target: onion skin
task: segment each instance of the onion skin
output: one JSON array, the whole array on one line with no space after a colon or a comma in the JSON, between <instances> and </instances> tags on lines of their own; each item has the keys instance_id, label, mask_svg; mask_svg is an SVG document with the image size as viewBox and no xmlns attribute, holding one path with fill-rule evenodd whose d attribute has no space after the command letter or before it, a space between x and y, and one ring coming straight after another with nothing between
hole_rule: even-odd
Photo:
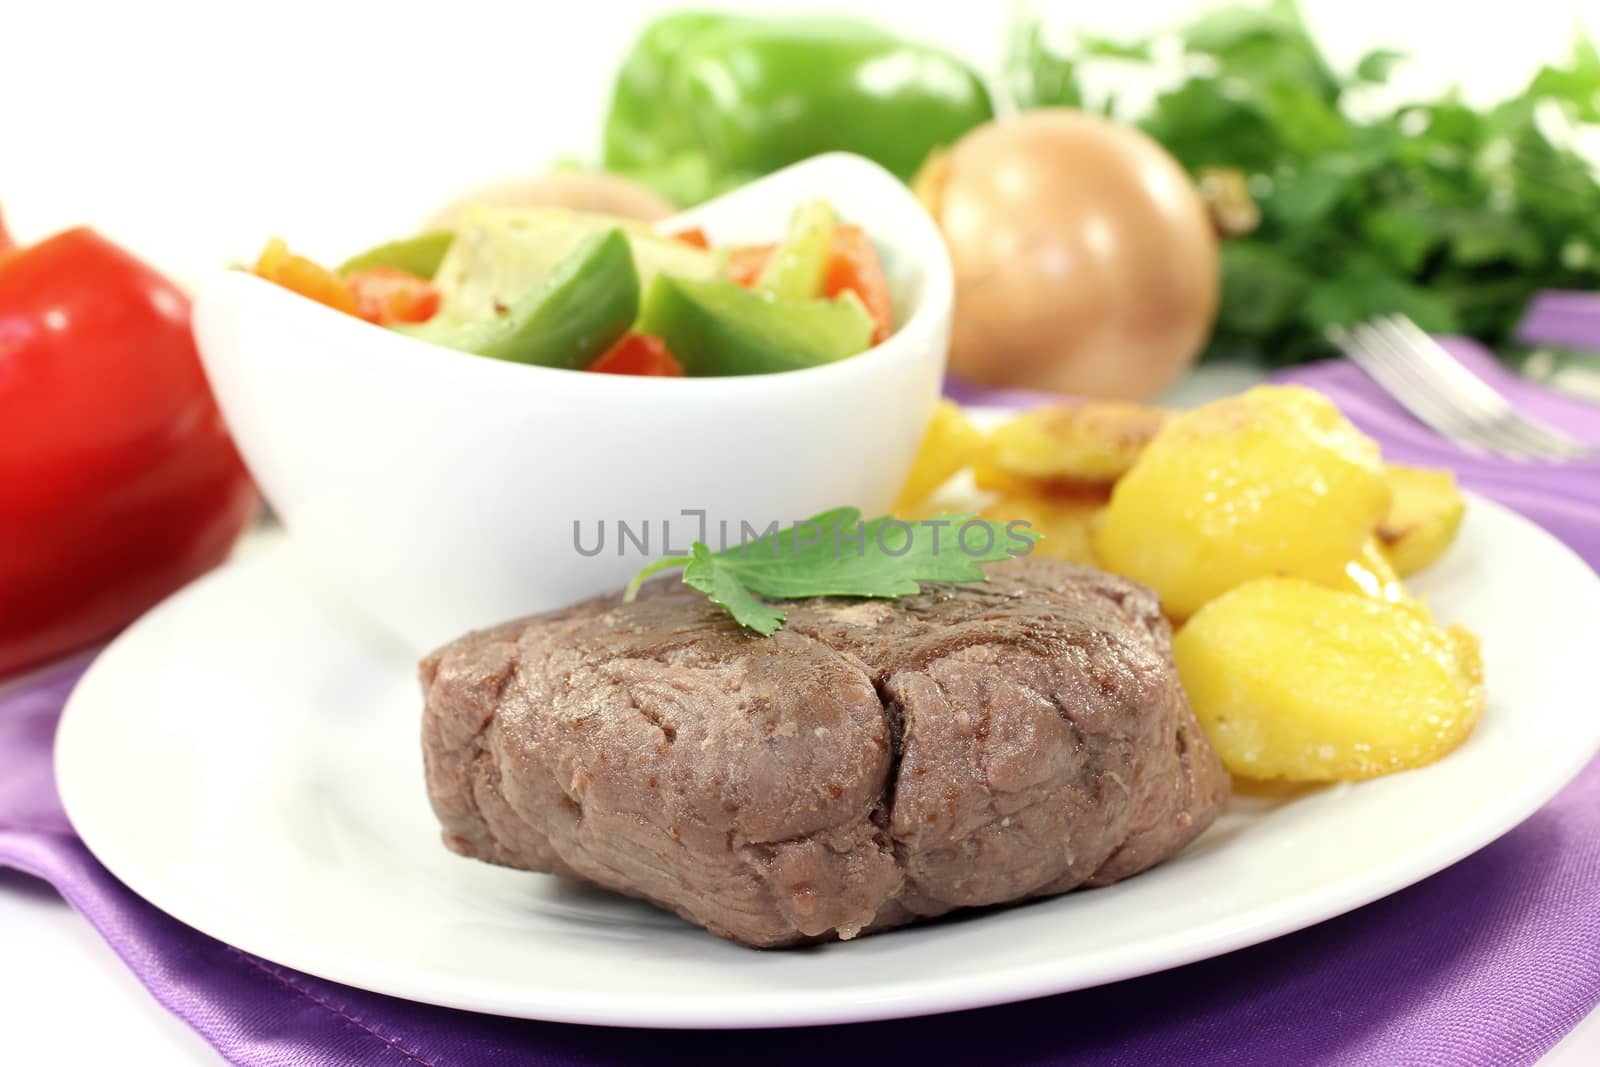
<instances>
[{"instance_id":1,"label":"onion skin","mask_svg":"<svg viewBox=\"0 0 1600 1067\"><path fill-rule=\"evenodd\" d=\"M535 177L502 182L480 188L458 198L432 216L422 230L456 229L465 209L468 205L481 204L508 209L555 207L653 222L675 213L676 208L647 188L628 179L607 172L571 170L552 172Z\"/></svg>"},{"instance_id":2,"label":"onion skin","mask_svg":"<svg viewBox=\"0 0 1600 1067\"><path fill-rule=\"evenodd\" d=\"M957 282L950 365L952 372L977 384L1036 388L1109 399L1144 401L1163 391L1194 361L1210 336L1219 300L1220 270L1214 224L1192 180L1162 147L1142 133L1099 118L1064 109L1042 109L979 126L931 162L915 186L944 231Z\"/></svg>"}]
</instances>

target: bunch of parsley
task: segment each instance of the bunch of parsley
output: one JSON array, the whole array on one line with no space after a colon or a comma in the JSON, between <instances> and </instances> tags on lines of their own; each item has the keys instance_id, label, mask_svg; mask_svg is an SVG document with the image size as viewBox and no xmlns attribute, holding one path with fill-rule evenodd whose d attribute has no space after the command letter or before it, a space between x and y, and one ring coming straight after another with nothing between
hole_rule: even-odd
<instances>
[{"instance_id":1,"label":"bunch of parsley","mask_svg":"<svg viewBox=\"0 0 1600 1067\"><path fill-rule=\"evenodd\" d=\"M1600 122L1600 50L1580 36L1567 63L1539 69L1524 92L1486 111L1465 106L1454 92L1357 121L1348 111L1350 93L1384 83L1401 54L1387 49L1370 52L1349 72L1334 71L1309 33L1294 0L1275 0L1264 7L1232 6L1211 11L1177 30L1185 77L1160 95L1137 123L1194 173L1215 166L1243 171L1262 215L1258 229L1222 244L1223 296L1211 352L1248 355L1271 364L1292 364L1332 354L1324 331L1383 313L1402 312L1430 331L1468 333L1494 346L1509 336L1537 288L1600 289L1600 186L1593 165L1545 131L1553 125ZM1093 56L1151 65L1155 42L1120 43L1082 37L1068 54L1049 48L1038 22L1024 22L1013 36L1007 62L1008 81L1019 106L1085 106L1082 63Z\"/></svg>"}]
</instances>

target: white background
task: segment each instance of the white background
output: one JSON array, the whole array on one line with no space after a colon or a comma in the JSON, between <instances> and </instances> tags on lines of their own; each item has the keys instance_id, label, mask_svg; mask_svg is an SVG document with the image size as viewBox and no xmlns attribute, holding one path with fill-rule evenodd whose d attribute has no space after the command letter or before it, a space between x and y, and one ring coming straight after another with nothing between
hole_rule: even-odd
<instances>
[{"instance_id":1,"label":"white background","mask_svg":"<svg viewBox=\"0 0 1600 1067\"><path fill-rule=\"evenodd\" d=\"M310 253L330 260L410 229L453 195L487 180L537 172L555 155L595 159L611 73L637 23L660 2L511 3L465 0L431 5L293 0L251 6L215 2L15 2L0 5L0 202L16 236L29 240L86 221L182 279L254 254L268 235L281 234ZM216 1058L200 1040L156 1005L87 925L30 879L0 871L0 1040L18 1063L206 1063ZM1336 64L1348 64L1374 44L1397 45L1415 54L1397 76L1399 92L1430 92L1458 82L1469 100L1482 104L1521 87L1539 61L1562 54L1579 22L1600 34L1600 6L1586 0L1463 3L1458 0L1304 0L1309 20ZM987 68L997 58L1006 5L903 0L853 5L783 1L767 8L871 10L886 22L958 50ZM1048 9L1095 33L1134 34L1193 9L1186 0L1125 0L1117 4L1051 3ZM1600 1062L1600 1022L1593 1017L1548 1061L1569 1067Z\"/></svg>"},{"instance_id":2,"label":"white background","mask_svg":"<svg viewBox=\"0 0 1600 1067\"><path fill-rule=\"evenodd\" d=\"M286 0L260 5L150 0L135 3L7 2L0 26L0 202L19 237L35 237L84 220L185 277L254 253L272 233L331 260L410 229L448 198L484 180L535 172L556 154L595 158L612 69L637 23L660 2L515 3L462 0L436 4ZM1458 81L1472 100L1491 100L1522 85L1540 60L1564 53L1581 7L1591 27L1600 28L1600 5L1590 0L1522 0L1476 3L1451 0L1306 0L1307 17L1335 63L1348 64L1373 44L1398 44L1416 55L1396 76L1405 88L1435 90ZM853 5L989 65L998 55L1007 3L893 1ZM1049 8L1092 30L1132 34L1194 8L1194 0L1125 0L1109 4L1048 0ZM784 0L767 8L850 8L844 4Z\"/></svg>"}]
</instances>

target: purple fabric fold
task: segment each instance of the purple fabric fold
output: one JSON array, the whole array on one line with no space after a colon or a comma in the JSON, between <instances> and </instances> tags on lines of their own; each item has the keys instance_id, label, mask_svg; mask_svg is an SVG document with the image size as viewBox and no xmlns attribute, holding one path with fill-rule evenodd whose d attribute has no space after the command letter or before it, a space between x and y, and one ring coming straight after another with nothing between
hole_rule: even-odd
<instances>
[{"instance_id":1,"label":"purple fabric fold","mask_svg":"<svg viewBox=\"0 0 1600 1067\"><path fill-rule=\"evenodd\" d=\"M51 742L59 710L82 668L74 664L0 691L0 862L47 880L95 926L157 999L235 1063L276 1067L312 1064L448 1065L515 1064L585 1067L619 1064L874 1064L905 1057L976 1063L1276 1067L1286 1064L1424 1065L1533 1063L1600 1002L1600 763L1593 764L1550 804L1499 841L1422 883L1339 918L1263 945L1153 976L1031 1002L928 1018L794 1031L669 1032L595 1028L502 1019L414 1004L326 982L253 957L196 932L144 902L112 877L77 840L58 802L51 771ZM1455 466L1465 483L1546 525L1594 564L1600 563L1600 465L1534 468L1460 453L1421 429L1350 366L1334 363L1296 369L1282 378L1325 390L1397 460ZM1522 406L1586 438L1600 442L1600 410L1497 376L1495 383ZM966 391L968 401L1026 406L1045 397ZM1472 363L1478 356L1453 343L1457 355ZM0 966L27 966L0 953Z\"/></svg>"},{"instance_id":2,"label":"purple fabric fold","mask_svg":"<svg viewBox=\"0 0 1600 1067\"><path fill-rule=\"evenodd\" d=\"M1545 290L1535 296L1516 331L1516 341L1528 345L1552 345L1600 352L1600 293L1564 290Z\"/></svg>"}]
</instances>

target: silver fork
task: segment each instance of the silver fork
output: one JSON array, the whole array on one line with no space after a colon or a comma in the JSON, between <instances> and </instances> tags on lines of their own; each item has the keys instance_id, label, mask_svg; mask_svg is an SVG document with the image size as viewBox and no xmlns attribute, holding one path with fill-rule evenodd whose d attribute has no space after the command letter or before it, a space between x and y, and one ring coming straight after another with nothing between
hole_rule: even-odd
<instances>
[{"instance_id":1,"label":"silver fork","mask_svg":"<svg viewBox=\"0 0 1600 1067\"><path fill-rule=\"evenodd\" d=\"M1556 428L1517 412L1505 398L1465 367L1405 315L1389 315L1346 329L1335 326L1328 331L1329 339L1412 414L1445 437L1471 449L1519 459L1561 460L1592 457L1596 449Z\"/></svg>"}]
</instances>

